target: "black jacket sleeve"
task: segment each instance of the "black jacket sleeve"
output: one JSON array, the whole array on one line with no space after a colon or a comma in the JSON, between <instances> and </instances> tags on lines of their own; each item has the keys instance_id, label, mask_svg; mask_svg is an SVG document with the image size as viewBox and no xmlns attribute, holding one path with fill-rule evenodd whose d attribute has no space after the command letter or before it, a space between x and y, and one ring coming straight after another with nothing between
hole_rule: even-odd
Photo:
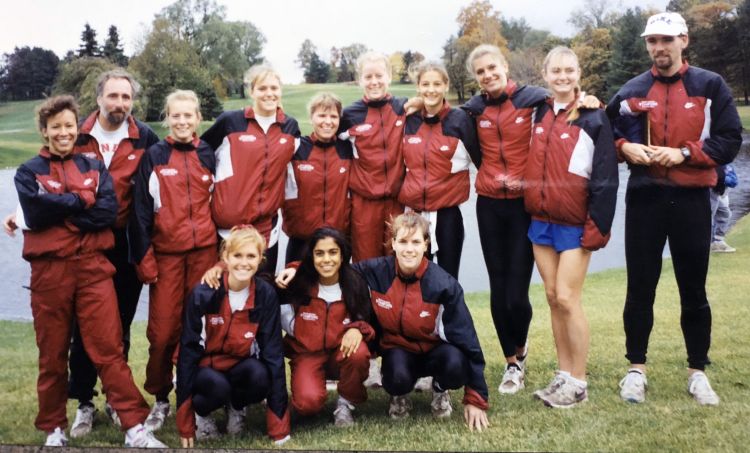
<instances>
[{"instance_id":1,"label":"black jacket sleeve","mask_svg":"<svg viewBox=\"0 0 750 453\"><path fill-rule=\"evenodd\" d=\"M140 161L139 167L134 176L133 197L133 207L128 226L128 239L130 250L131 261L135 264L140 263L143 259L151 245L151 240L154 218L154 201L149 191L149 181L154 167L152 159L154 148L149 148Z\"/></svg>"},{"instance_id":2,"label":"black jacket sleeve","mask_svg":"<svg viewBox=\"0 0 750 453\"><path fill-rule=\"evenodd\" d=\"M34 161L34 164L40 163L35 158L19 167L16 172L14 182L18 195L19 203L23 212L26 225L32 230L43 229L63 222L70 216L83 210L85 206L85 202L73 193L53 194L40 192L35 172L27 165Z\"/></svg>"},{"instance_id":3,"label":"black jacket sleeve","mask_svg":"<svg viewBox=\"0 0 750 453\"><path fill-rule=\"evenodd\" d=\"M97 191L95 204L89 208L75 214L70 218L71 223L83 231L98 231L112 226L116 219L118 209L118 205L111 176L101 161L88 160L98 166L99 176L99 183Z\"/></svg>"},{"instance_id":4,"label":"black jacket sleeve","mask_svg":"<svg viewBox=\"0 0 750 453\"><path fill-rule=\"evenodd\" d=\"M260 352L259 360L269 368L271 386L267 400L268 407L279 419L283 418L288 406L288 396L286 386L285 368L280 317L280 305L278 297L271 285L256 279L256 293L255 298L256 308L259 312L257 341Z\"/></svg>"}]
</instances>

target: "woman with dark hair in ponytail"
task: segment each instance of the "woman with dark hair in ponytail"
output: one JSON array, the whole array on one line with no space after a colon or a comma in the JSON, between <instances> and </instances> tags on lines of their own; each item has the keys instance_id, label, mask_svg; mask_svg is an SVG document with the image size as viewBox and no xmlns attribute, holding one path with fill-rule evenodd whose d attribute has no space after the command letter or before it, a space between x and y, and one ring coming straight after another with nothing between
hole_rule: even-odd
<instances>
[{"instance_id":1,"label":"woman with dark hair in ponytail","mask_svg":"<svg viewBox=\"0 0 750 453\"><path fill-rule=\"evenodd\" d=\"M538 108L532 129L532 139L524 177L524 199L526 208L532 219L527 235L533 246L534 257L543 281L550 310L559 369L549 386L533 394L548 406L566 408L587 401L586 366L590 335L587 321L581 305L582 289L592 251L604 247L608 241L615 209L618 180L617 162L611 126L603 110L578 107L580 70L576 54L567 47L556 47L549 52L544 61L543 76L553 96Z\"/></svg>"},{"instance_id":2,"label":"woman with dark hair in ponytail","mask_svg":"<svg viewBox=\"0 0 750 453\"><path fill-rule=\"evenodd\" d=\"M374 331L368 323L370 310L369 293L366 283L350 266L351 249L342 232L325 226L314 231L307 244L305 253L294 278L282 292L281 322L283 330L287 332L285 339L287 354L290 359L291 375L292 406L298 414L305 416L320 413L326 401L326 378L338 378L338 390L339 396L334 414L334 424L339 427L350 426L354 423L352 413L355 404L364 402L368 397L363 383L368 376L370 353L365 342L372 339Z\"/></svg>"}]
</instances>

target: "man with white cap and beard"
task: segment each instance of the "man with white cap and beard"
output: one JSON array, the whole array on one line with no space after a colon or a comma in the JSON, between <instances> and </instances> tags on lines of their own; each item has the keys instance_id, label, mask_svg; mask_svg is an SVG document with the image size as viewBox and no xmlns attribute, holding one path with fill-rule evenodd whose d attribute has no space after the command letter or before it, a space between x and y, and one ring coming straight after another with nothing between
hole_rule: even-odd
<instances>
[{"instance_id":1,"label":"man with white cap and beard","mask_svg":"<svg viewBox=\"0 0 750 453\"><path fill-rule=\"evenodd\" d=\"M716 183L716 166L730 163L737 155L741 142L741 123L728 86L718 74L689 65L682 57L689 41L686 21L678 13L663 13L650 16L643 35L653 67L627 82L608 104L607 111L613 125L619 160L627 162L631 173L626 194L625 242L627 273L627 293L623 315L626 338L626 357L630 363L630 369L620 383L622 400L636 403L644 402L646 392L646 357L649 338L653 324L653 307L656 288L660 277L664 244L668 240L680 296L682 329L688 356L688 391L700 405L718 405L719 397L712 388L704 371L707 364L711 332L711 314L705 287L709 256L711 229L709 191Z\"/></svg>"}]
</instances>

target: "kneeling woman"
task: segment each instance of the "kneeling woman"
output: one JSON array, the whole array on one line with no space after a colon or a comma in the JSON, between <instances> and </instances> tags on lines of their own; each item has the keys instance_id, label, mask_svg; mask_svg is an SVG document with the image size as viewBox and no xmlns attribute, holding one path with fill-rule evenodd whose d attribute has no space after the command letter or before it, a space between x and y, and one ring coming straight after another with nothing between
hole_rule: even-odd
<instances>
[{"instance_id":1,"label":"kneeling woman","mask_svg":"<svg viewBox=\"0 0 750 453\"><path fill-rule=\"evenodd\" d=\"M290 428L278 298L272 285L255 277L265 250L265 240L259 232L250 226L233 227L222 247L221 257L227 268L223 274L218 289L213 289L204 284L196 286L186 302L177 371L177 424L184 448L192 445L197 430L198 439L214 437L219 434L215 424L208 414L226 405L228 413L227 432L236 435L243 430L245 419L245 406L267 400L266 418L268 434L278 445L289 439Z\"/></svg>"},{"instance_id":2,"label":"kneeling woman","mask_svg":"<svg viewBox=\"0 0 750 453\"><path fill-rule=\"evenodd\" d=\"M524 199L526 208L533 218L527 234L532 243L535 260L543 281L550 310L559 370L547 388L535 392L535 396L551 407L571 407L587 400L586 364L589 345L589 328L581 303L581 293L592 251L605 246L609 239L615 208L618 180L616 153L610 124L603 110L578 108L580 68L574 51L564 47L556 47L550 51L544 62L543 75L553 97L538 108L534 121L531 145L525 175Z\"/></svg>"},{"instance_id":3,"label":"kneeling woman","mask_svg":"<svg viewBox=\"0 0 750 453\"><path fill-rule=\"evenodd\" d=\"M326 400L326 377L338 378L338 392L339 396L334 414L334 424L340 427L352 425L354 404L362 403L368 398L363 382L368 376L370 352L363 340L368 341L374 337L374 331L367 321L369 317L369 294L366 284L350 266L351 250L343 234L337 230L329 228L320 228L313 232L305 254L294 278L282 295L281 320L282 327L287 333L285 341L290 359L291 375L292 407L301 415L312 415L321 411Z\"/></svg>"},{"instance_id":4,"label":"kneeling woman","mask_svg":"<svg viewBox=\"0 0 750 453\"><path fill-rule=\"evenodd\" d=\"M488 406L488 392L483 373L485 362L471 317L463 297L463 290L456 280L436 264L425 258L429 240L429 223L417 213L409 212L398 216L391 225L392 246L396 256L375 258L352 265L365 279L371 291L371 305L374 313L373 326L378 334L380 351L383 357L382 385L391 396L389 415L396 420L409 416L411 405L408 396L419 377L433 376L433 399L431 405L433 415L438 418L450 417L452 409L447 390L464 387L464 417L471 430L481 430L489 425L486 413ZM282 285L294 275L293 269L285 269L276 281Z\"/></svg>"}]
</instances>

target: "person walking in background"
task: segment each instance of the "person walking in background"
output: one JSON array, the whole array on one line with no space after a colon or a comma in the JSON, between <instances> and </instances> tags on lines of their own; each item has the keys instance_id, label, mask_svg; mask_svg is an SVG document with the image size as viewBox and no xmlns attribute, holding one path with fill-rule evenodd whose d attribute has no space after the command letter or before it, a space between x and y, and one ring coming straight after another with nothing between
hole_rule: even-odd
<instances>
[{"instance_id":1,"label":"person walking in background","mask_svg":"<svg viewBox=\"0 0 750 453\"><path fill-rule=\"evenodd\" d=\"M257 65L247 71L244 78L246 89L253 101L253 105L241 110L223 112L215 122L200 138L215 150L216 158L215 186L212 201L212 216L220 235L226 238L231 228L237 225L253 225L266 239L268 245L264 262L260 272L274 275L278 254L278 239L279 235L278 212L283 203L285 178L288 164L293 157L300 135L297 121L283 111L281 104L282 95L281 78L277 72L267 66Z\"/></svg>"},{"instance_id":2,"label":"person walking in background","mask_svg":"<svg viewBox=\"0 0 750 453\"><path fill-rule=\"evenodd\" d=\"M711 244L710 248L711 252L726 253L730 253L737 252L735 248L726 243L725 237L729 229L729 225L732 217L732 212L729 205L729 189L737 187L738 183L738 179L736 174L732 165L724 165L716 167L717 175L717 184L710 190L710 199L712 219L712 223Z\"/></svg>"},{"instance_id":3,"label":"person walking in background","mask_svg":"<svg viewBox=\"0 0 750 453\"><path fill-rule=\"evenodd\" d=\"M194 91L176 90L166 97L164 111L164 121L170 130L168 137L149 148L141 161L135 180L133 207L128 233L130 239L131 253L140 281L149 284L149 315L146 335L149 341L149 356L146 372L145 390L157 398L145 425L151 432L160 429L170 411L168 396L173 387L173 360L180 337L183 303L190 290L198 284L203 273L217 261L216 229L211 218L210 203L215 167L215 157L212 149L197 137L196 132L201 120L200 103Z\"/></svg>"},{"instance_id":4,"label":"person walking in background","mask_svg":"<svg viewBox=\"0 0 750 453\"><path fill-rule=\"evenodd\" d=\"M681 324L688 356L688 391L700 405L718 405L719 397L712 388L705 373L711 338L711 310L705 293L711 236L710 188L717 183L716 166L729 164L737 155L741 142L741 123L729 88L718 74L689 65L682 57L690 39L685 19L677 13L661 13L649 17L643 36L653 67L627 82L610 101L606 110L612 121L619 159L627 161L630 172L626 196L625 241L627 276L627 293L623 315L626 340L626 355L631 367L620 383L622 400L637 403L645 401L647 387L646 362L649 339L653 324L653 307L656 289L661 273L663 247L668 239L681 302Z\"/></svg>"},{"instance_id":5,"label":"person walking in background","mask_svg":"<svg viewBox=\"0 0 750 453\"><path fill-rule=\"evenodd\" d=\"M136 386L123 353L122 327L116 307L117 301L112 277L117 270L102 252L111 248L115 241L111 228L117 219L118 205L112 179L102 162L74 152L78 131L78 106L72 96L57 96L45 100L37 110L38 125L45 142L38 155L20 166L14 178L20 206L15 222L24 232L23 256L31 265L31 304L39 356L39 373L37 383L39 410L34 425L47 434L45 446L66 446L67 440L64 431L67 426L66 412L68 361L73 322L77 325L83 345L104 385L108 402L118 412L127 447L167 448L142 425L148 414L148 406Z\"/></svg>"},{"instance_id":6,"label":"person walking in background","mask_svg":"<svg viewBox=\"0 0 750 453\"><path fill-rule=\"evenodd\" d=\"M412 76L417 86L417 94L423 101L424 109L407 116L402 148L406 170L404 182L398 195L398 201L411 210L418 212L431 222L429 256L436 255L438 264L457 280L458 276L464 238L463 218L459 206L469 198L470 183L469 176L470 155L479 156L479 150L474 123L465 111L452 108L445 99L450 85L447 72L441 63L422 63L412 70Z\"/></svg>"},{"instance_id":7,"label":"person walking in background","mask_svg":"<svg viewBox=\"0 0 750 453\"><path fill-rule=\"evenodd\" d=\"M582 305L582 290L592 251L604 247L609 240L615 209L618 184L617 159L609 121L603 109L586 109L578 107L581 71L576 54L567 47L556 47L549 52L544 60L543 76L553 97L539 107L534 118L532 140L524 178L524 199L526 208L532 218L528 236L533 245L534 258L543 281L550 311L559 369L549 385L533 394L549 406L559 408L570 408L588 400L586 368L590 337L588 323Z\"/></svg>"}]
</instances>

